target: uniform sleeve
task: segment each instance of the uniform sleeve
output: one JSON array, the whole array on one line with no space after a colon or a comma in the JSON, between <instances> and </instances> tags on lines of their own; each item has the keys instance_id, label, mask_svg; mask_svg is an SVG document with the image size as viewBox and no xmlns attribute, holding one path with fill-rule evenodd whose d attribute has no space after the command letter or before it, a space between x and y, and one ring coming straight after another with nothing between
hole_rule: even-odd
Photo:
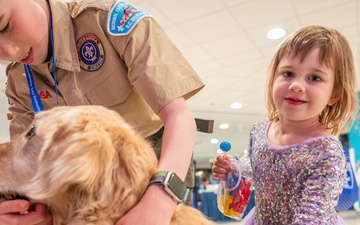
<instances>
[{"instance_id":1,"label":"uniform sleeve","mask_svg":"<svg viewBox=\"0 0 360 225\"><path fill-rule=\"evenodd\" d=\"M295 214L293 218L293 224L336 224L337 219L337 215L335 208L338 202L338 198L341 192L344 178L345 176L345 158L340 145L331 145L325 151L321 153L321 157L315 157L317 160L308 168L313 168L312 171L307 171L311 174L308 178L304 185L304 189L302 193L302 198L299 205L295 210Z\"/></svg>"},{"instance_id":2,"label":"uniform sleeve","mask_svg":"<svg viewBox=\"0 0 360 225\"><path fill-rule=\"evenodd\" d=\"M166 104L175 99L182 96L186 99L190 98L200 90L204 85L199 76L157 22L152 17L148 17L141 20L127 36L110 36L109 38L119 55L128 67L128 78L137 91L151 107L155 113L158 113Z\"/></svg>"},{"instance_id":3,"label":"uniform sleeve","mask_svg":"<svg viewBox=\"0 0 360 225\"><path fill-rule=\"evenodd\" d=\"M28 129L34 118L34 114L31 106L31 102L28 91L28 88L25 77L19 66L13 68L7 69L7 75L8 77L6 87L6 95L9 101L9 110L12 115L12 118L10 122L10 139L14 139ZM30 105L24 105L27 101Z\"/></svg>"}]
</instances>

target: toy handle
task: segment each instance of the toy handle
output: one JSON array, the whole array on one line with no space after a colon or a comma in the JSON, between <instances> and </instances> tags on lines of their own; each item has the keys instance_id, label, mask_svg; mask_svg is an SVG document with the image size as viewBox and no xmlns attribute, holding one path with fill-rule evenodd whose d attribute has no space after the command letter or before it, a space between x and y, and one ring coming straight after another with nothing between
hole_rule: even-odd
<instances>
[{"instance_id":1,"label":"toy handle","mask_svg":"<svg viewBox=\"0 0 360 225\"><path fill-rule=\"evenodd\" d=\"M232 170L223 181L225 183L224 187L228 192L235 190L240 184L241 179L242 175L240 167L237 161L233 160L231 160L230 163Z\"/></svg>"},{"instance_id":2,"label":"toy handle","mask_svg":"<svg viewBox=\"0 0 360 225\"><path fill-rule=\"evenodd\" d=\"M230 165L232 169L232 172L228 173L226 178L225 179L220 182L222 182L222 186L228 191L232 191L236 189L239 185L241 180L242 175L239 164L237 161L238 160L230 159ZM220 149L224 152L224 156L231 148L231 144L226 141L224 141L220 143Z\"/></svg>"}]
</instances>

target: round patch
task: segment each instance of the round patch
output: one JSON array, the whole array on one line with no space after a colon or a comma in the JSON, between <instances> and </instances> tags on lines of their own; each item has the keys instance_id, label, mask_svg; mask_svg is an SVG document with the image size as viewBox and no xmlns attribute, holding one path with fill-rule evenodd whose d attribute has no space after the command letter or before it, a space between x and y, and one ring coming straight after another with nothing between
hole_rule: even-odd
<instances>
[{"instance_id":1,"label":"round patch","mask_svg":"<svg viewBox=\"0 0 360 225\"><path fill-rule=\"evenodd\" d=\"M100 68L104 62L104 50L102 44L100 40L96 35L88 33L79 38L76 44L80 61L80 65L82 69L89 71L94 71Z\"/></svg>"}]
</instances>

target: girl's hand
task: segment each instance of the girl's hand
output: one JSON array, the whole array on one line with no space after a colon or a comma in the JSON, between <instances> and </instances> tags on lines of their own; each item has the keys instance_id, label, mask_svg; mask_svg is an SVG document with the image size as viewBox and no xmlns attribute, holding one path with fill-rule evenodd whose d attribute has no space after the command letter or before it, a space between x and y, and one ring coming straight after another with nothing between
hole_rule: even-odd
<instances>
[{"instance_id":1,"label":"girl's hand","mask_svg":"<svg viewBox=\"0 0 360 225\"><path fill-rule=\"evenodd\" d=\"M30 202L23 200L11 200L0 203L0 225L19 225L17 224L26 225L48 225L52 224L52 218L51 214L47 210L47 206L42 204L36 203L30 206Z\"/></svg>"},{"instance_id":2,"label":"girl's hand","mask_svg":"<svg viewBox=\"0 0 360 225\"><path fill-rule=\"evenodd\" d=\"M227 173L232 171L231 166L230 168L230 164L229 160L233 157L230 155L219 155L214 159L212 167L212 172L215 179L221 180L225 178L225 176Z\"/></svg>"}]
</instances>

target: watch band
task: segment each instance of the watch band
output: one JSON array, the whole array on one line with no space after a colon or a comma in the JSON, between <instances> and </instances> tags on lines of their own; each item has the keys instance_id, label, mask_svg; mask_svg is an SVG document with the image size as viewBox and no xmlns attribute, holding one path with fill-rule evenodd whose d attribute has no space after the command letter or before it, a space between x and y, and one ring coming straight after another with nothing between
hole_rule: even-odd
<instances>
[{"instance_id":1,"label":"watch band","mask_svg":"<svg viewBox=\"0 0 360 225\"><path fill-rule=\"evenodd\" d=\"M174 199L179 203L185 201L190 193L190 190L186 185L174 172L170 171L159 171L149 180L149 185L152 184L157 183L161 184L166 192Z\"/></svg>"},{"instance_id":2,"label":"watch band","mask_svg":"<svg viewBox=\"0 0 360 225\"><path fill-rule=\"evenodd\" d=\"M151 178L149 182L149 184L158 183L159 183L163 184L165 180L166 176L168 172L169 171L159 171L155 173Z\"/></svg>"}]
</instances>

